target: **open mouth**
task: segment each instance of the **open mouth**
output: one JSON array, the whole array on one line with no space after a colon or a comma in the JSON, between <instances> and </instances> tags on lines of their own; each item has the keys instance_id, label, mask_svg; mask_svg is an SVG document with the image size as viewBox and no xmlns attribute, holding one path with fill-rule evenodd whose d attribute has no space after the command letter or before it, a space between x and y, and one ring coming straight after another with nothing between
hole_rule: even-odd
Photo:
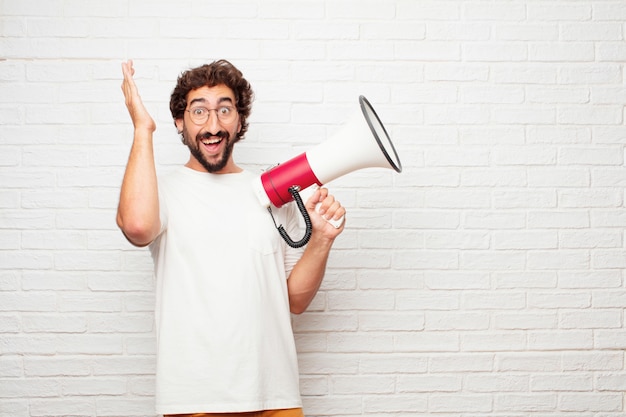
<instances>
[{"instance_id":1,"label":"open mouth","mask_svg":"<svg viewBox=\"0 0 626 417\"><path fill-rule=\"evenodd\" d=\"M212 151L216 151L219 147L224 138L220 137L213 136L208 138L203 138L199 141L204 145L204 148L211 152Z\"/></svg>"},{"instance_id":2,"label":"open mouth","mask_svg":"<svg viewBox=\"0 0 626 417\"><path fill-rule=\"evenodd\" d=\"M218 144L224 139L220 137L217 137L213 138L205 138L200 141L205 145L211 145Z\"/></svg>"}]
</instances>

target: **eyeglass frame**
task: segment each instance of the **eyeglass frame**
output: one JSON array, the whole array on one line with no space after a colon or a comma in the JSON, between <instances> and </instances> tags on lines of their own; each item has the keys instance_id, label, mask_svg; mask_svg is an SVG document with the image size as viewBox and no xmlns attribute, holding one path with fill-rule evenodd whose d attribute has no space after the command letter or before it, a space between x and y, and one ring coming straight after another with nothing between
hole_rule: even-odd
<instances>
[{"instance_id":1,"label":"eyeglass frame","mask_svg":"<svg viewBox=\"0 0 626 417\"><path fill-rule=\"evenodd\" d=\"M210 109L204 106L195 106L185 110L185 112L189 112L190 118L192 122L196 125L200 126L206 124L210 117L211 111L216 111L216 116L220 122L225 123L232 123L238 113L237 107L232 105L223 105L216 108ZM197 109L202 109L207 111L206 119L202 122L195 121L192 111ZM230 118L231 111L233 115L233 120L223 120L220 116L219 110L223 109L228 109L229 113L228 115Z\"/></svg>"}]
</instances>

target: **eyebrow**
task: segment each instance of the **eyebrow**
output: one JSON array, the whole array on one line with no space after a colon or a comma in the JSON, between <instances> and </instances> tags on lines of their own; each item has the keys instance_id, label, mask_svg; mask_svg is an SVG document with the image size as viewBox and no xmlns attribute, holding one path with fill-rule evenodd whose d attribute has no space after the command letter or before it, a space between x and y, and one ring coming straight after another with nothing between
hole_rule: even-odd
<instances>
[{"instance_id":1,"label":"eyebrow","mask_svg":"<svg viewBox=\"0 0 626 417\"><path fill-rule=\"evenodd\" d=\"M227 102L231 104L233 103L233 100L229 97L223 97L218 99L218 105L220 105L224 103L225 102ZM195 103L207 103L207 101L205 98L199 97L201 98L196 98L190 101L189 105L191 105Z\"/></svg>"}]
</instances>

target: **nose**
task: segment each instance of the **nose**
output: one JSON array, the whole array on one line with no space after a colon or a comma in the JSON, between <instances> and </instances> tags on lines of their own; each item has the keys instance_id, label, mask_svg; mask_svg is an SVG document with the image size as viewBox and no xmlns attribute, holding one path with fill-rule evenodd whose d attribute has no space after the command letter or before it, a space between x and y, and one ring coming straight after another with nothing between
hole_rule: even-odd
<instances>
[{"instance_id":1,"label":"nose","mask_svg":"<svg viewBox=\"0 0 626 417\"><path fill-rule=\"evenodd\" d=\"M214 111L212 110L207 113L209 113L208 118L206 122L206 126L207 126L209 131L212 132L216 132L220 130L219 120L217 114L217 110Z\"/></svg>"}]
</instances>

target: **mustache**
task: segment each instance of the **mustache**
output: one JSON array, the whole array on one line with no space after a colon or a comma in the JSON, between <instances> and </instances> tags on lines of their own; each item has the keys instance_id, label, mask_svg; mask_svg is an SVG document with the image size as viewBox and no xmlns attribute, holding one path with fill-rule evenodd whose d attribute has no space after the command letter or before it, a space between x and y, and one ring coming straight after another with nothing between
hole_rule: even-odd
<instances>
[{"instance_id":1,"label":"mustache","mask_svg":"<svg viewBox=\"0 0 626 417\"><path fill-rule=\"evenodd\" d=\"M218 137L222 139L226 139L230 138L228 132L222 130L215 133L210 132L206 132L199 134L198 134L197 138L200 139L208 139L212 137Z\"/></svg>"}]
</instances>

